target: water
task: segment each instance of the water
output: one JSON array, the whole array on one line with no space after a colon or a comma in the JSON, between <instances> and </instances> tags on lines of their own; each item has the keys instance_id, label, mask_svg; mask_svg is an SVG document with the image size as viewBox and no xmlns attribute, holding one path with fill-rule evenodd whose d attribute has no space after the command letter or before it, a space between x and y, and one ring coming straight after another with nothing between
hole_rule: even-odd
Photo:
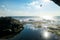
<instances>
[{"instance_id":1,"label":"water","mask_svg":"<svg viewBox=\"0 0 60 40\"><path fill-rule=\"evenodd\" d=\"M24 26L24 30L13 38L13 40L59 40L59 37L56 35L49 32L43 28L35 28L33 24L25 24ZM44 29L44 30L43 31L43 29Z\"/></svg>"},{"instance_id":2,"label":"water","mask_svg":"<svg viewBox=\"0 0 60 40\"><path fill-rule=\"evenodd\" d=\"M35 20L40 21L38 20L42 21L40 20L44 21L48 21L43 19L45 18L43 18L36 16L12 16L12 18L14 18L18 20L24 21L31 20ZM56 20L53 21L57 21L56 24L60 24L60 16L55 16L52 18ZM51 21L51 20L50 19L50 21Z\"/></svg>"},{"instance_id":3,"label":"water","mask_svg":"<svg viewBox=\"0 0 60 40\"><path fill-rule=\"evenodd\" d=\"M28 23L24 25L24 30L17 35L12 39L10 40L60 40L59 37L58 35L57 37L57 35L47 31L48 28L46 28L46 25L41 27L42 28L35 28L35 25L32 24L28 24ZM26 16L28 17L13 17L13 18L24 21L24 20L27 21L26 19L33 19L33 20L29 20L31 21L35 21L34 20L34 18L36 17L30 17ZM41 19L37 17L37 18L41 20ZM50 24L49 25L51 24L49 21ZM47 22L46 20L45 21ZM47 23L46 24L48 25Z\"/></svg>"}]
</instances>

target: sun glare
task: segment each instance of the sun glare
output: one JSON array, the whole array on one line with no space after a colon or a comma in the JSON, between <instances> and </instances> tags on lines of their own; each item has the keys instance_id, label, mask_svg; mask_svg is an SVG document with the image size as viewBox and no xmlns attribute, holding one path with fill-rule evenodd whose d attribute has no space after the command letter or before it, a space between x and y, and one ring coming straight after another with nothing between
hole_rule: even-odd
<instances>
[{"instance_id":1,"label":"sun glare","mask_svg":"<svg viewBox=\"0 0 60 40\"><path fill-rule=\"evenodd\" d=\"M47 37L49 36L49 33L48 32L44 32L44 37L48 38Z\"/></svg>"},{"instance_id":2,"label":"sun glare","mask_svg":"<svg viewBox=\"0 0 60 40\"><path fill-rule=\"evenodd\" d=\"M45 2L50 2L50 0L42 0Z\"/></svg>"},{"instance_id":3,"label":"sun glare","mask_svg":"<svg viewBox=\"0 0 60 40\"><path fill-rule=\"evenodd\" d=\"M51 16L42 16L43 19L47 19L52 20L54 18Z\"/></svg>"},{"instance_id":4,"label":"sun glare","mask_svg":"<svg viewBox=\"0 0 60 40\"><path fill-rule=\"evenodd\" d=\"M43 37L47 39L50 37L50 36L49 32L45 31L43 33Z\"/></svg>"}]
</instances>

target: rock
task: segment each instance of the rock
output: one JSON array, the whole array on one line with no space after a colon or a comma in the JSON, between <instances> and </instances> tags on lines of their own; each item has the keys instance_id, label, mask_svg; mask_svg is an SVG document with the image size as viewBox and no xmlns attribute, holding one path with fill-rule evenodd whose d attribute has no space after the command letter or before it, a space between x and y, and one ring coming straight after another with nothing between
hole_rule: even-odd
<instances>
[{"instance_id":1,"label":"rock","mask_svg":"<svg viewBox=\"0 0 60 40\"><path fill-rule=\"evenodd\" d=\"M0 32L3 32L9 30L9 31L15 33L13 32L17 32L23 30L23 25L20 21L15 19L11 17L0 17Z\"/></svg>"}]
</instances>

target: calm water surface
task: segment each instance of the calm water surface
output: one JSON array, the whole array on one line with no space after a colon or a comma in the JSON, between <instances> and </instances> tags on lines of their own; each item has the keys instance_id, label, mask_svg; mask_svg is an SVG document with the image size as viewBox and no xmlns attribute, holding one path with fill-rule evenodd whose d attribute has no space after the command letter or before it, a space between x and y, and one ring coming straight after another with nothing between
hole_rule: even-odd
<instances>
[{"instance_id":1,"label":"calm water surface","mask_svg":"<svg viewBox=\"0 0 60 40\"><path fill-rule=\"evenodd\" d=\"M46 30L44 29L46 28L35 28L34 25L30 24L25 24L24 26L24 30L13 38L13 40L59 40L59 37L56 35L51 33Z\"/></svg>"}]
</instances>

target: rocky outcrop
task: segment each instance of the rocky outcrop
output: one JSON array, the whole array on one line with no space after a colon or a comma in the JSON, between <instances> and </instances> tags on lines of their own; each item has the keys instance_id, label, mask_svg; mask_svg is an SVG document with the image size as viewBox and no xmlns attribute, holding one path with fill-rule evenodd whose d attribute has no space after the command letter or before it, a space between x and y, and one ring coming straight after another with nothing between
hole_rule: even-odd
<instances>
[{"instance_id":1,"label":"rocky outcrop","mask_svg":"<svg viewBox=\"0 0 60 40\"><path fill-rule=\"evenodd\" d=\"M23 25L20 21L15 19L11 17L0 17L0 32L6 31L13 32L17 32L23 30Z\"/></svg>"}]
</instances>

